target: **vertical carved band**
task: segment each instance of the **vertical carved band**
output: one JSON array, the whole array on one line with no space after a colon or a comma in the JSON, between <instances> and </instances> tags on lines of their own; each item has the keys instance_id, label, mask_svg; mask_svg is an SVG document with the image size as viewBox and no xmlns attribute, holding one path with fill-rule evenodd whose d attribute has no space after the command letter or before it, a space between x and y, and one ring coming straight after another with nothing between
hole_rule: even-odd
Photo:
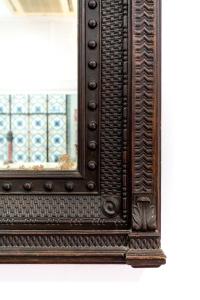
<instances>
[{"instance_id":1,"label":"vertical carved band","mask_svg":"<svg viewBox=\"0 0 200 300\"><path fill-rule=\"evenodd\" d=\"M128 49L129 45L128 38L129 37L128 30L128 8L129 8L128 4L128 0L123 0L123 168L122 181L123 181L122 188L122 216L125 221L127 219L128 211L127 199L128 195L127 194L128 178L127 174L128 170L127 161L128 163L128 79L129 81L128 74L129 76L128 71L129 70L128 65L128 56L129 52Z\"/></svg>"},{"instance_id":2,"label":"vertical carved band","mask_svg":"<svg viewBox=\"0 0 200 300\"><path fill-rule=\"evenodd\" d=\"M133 142L132 146L133 168L133 194L132 217L133 230L153 230L156 226L156 215L157 187L158 176L157 163L155 159L158 155L157 139L158 135L156 127L158 126L158 119L157 106L158 102L157 79L157 58L157 48L156 15L156 11L159 1L155 0L134 0L132 5L133 15L133 102L133 113L134 117L133 126Z\"/></svg>"},{"instance_id":3,"label":"vertical carved band","mask_svg":"<svg viewBox=\"0 0 200 300\"><path fill-rule=\"evenodd\" d=\"M112 208L117 208L117 210L123 218L123 220L127 220L128 214L128 175L128 128L128 100L129 72L128 68L129 56L129 35L128 28L129 24L128 15L130 4L129 0L117 0L113 1L107 0L101 0L101 18L102 35L101 76L102 80L101 93L101 111L102 113L101 120L101 194L103 200L103 210L108 217L108 205L110 209L110 216L115 215ZM117 200L118 204L116 205Z\"/></svg>"},{"instance_id":4,"label":"vertical carved band","mask_svg":"<svg viewBox=\"0 0 200 300\"><path fill-rule=\"evenodd\" d=\"M111 216L117 200L121 205L122 177L122 149L123 139L122 132L123 100L123 54L123 15L124 17L122 0L117 0L113 1L107 0L103 0L101 3L101 105L101 117L100 124L101 128L100 135L100 152L101 166L100 170L101 178L100 180L101 194L102 199L109 200L109 204ZM103 205L107 206L102 210L108 212L108 201L103 201ZM114 198L115 200L112 206L111 202Z\"/></svg>"}]
</instances>

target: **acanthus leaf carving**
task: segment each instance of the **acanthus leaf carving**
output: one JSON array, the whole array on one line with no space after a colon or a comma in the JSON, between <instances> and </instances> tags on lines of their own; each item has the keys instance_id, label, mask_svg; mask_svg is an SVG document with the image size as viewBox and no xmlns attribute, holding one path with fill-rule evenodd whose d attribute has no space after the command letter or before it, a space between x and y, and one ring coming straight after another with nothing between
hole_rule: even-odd
<instances>
[{"instance_id":1,"label":"acanthus leaf carving","mask_svg":"<svg viewBox=\"0 0 200 300\"><path fill-rule=\"evenodd\" d=\"M156 229L156 209L155 205L151 204L151 200L150 197L144 196L138 198L136 203L132 205L132 226L133 230L140 231L146 231L148 230L152 231Z\"/></svg>"}]
</instances>

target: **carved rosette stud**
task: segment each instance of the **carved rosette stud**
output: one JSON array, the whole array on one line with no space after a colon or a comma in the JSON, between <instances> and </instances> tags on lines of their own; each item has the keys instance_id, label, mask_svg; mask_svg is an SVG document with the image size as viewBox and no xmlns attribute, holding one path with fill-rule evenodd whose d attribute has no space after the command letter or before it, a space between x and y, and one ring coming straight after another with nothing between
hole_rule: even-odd
<instances>
[{"instance_id":1,"label":"carved rosette stud","mask_svg":"<svg viewBox=\"0 0 200 300\"><path fill-rule=\"evenodd\" d=\"M89 27L92 29L94 29L97 25L97 21L94 19L90 19L88 23Z\"/></svg>"},{"instance_id":2,"label":"carved rosette stud","mask_svg":"<svg viewBox=\"0 0 200 300\"><path fill-rule=\"evenodd\" d=\"M152 231L156 229L156 210L155 205L153 205L152 206L150 197L146 196L140 196L142 197L138 197L136 201L136 204L133 204L132 211L132 228L137 231L145 231L150 230Z\"/></svg>"},{"instance_id":3,"label":"carved rosette stud","mask_svg":"<svg viewBox=\"0 0 200 300\"><path fill-rule=\"evenodd\" d=\"M116 216L119 212L120 208L119 200L114 197L111 196L106 198L103 201L102 206L102 210L103 212L106 216L111 218Z\"/></svg>"}]
</instances>

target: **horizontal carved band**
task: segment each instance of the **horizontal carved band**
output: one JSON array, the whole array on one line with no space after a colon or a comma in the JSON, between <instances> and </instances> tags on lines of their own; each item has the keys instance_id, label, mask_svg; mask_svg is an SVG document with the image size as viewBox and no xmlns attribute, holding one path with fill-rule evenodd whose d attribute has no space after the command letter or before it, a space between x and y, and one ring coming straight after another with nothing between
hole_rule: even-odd
<instances>
[{"instance_id":1,"label":"horizontal carved band","mask_svg":"<svg viewBox=\"0 0 200 300\"><path fill-rule=\"evenodd\" d=\"M160 247L160 237L144 237L146 238L140 237L135 237L130 239L130 248L137 249L159 249Z\"/></svg>"},{"instance_id":2,"label":"horizontal carved band","mask_svg":"<svg viewBox=\"0 0 200 300\"><path fill-rule=\"evenodd\" d=\"M43 248L41 249L50 248L94 248L98 247L101 248L124 247L132 249L160 249L160 236L144 236L146 237L138 236L130 236L126 233L116 234L111 233L109 234L87 233L81 234L75 233L49 233L48 232L35 234L28 233L16 234L12 233L6 234L0 234L0 249L4 248L17 247L30 249L33 248Z\"/></svg>"},{"instance_id":3,"label":"horizontal carved band","mask_svg":"<svg viewBox=\"0 0 200 300\"><path fill-rule=\"evenodd\" d=\"M25 195L0 195L0 224L65 224L76 225L87 224L105 226L112 223L121 227L126 226L126 221L121 220L119 213L119 201L115 199L113 201L111 196L104 199L99 196L93 196L87 195L79 197L78 195ZM107 216L112 217L111 221Z\"/></svg>"},{"instance_id":4,"label":"horizontal carved band","mask_svg":"<svg viewBox=\"0 0 200 300\"><path fill-rule=\"evenodd\" d=\"M81 197L70 195L72 196L58 195L0 195L0 223L17 223L21 222L26 223L61 223L66 222L67 219L72 219L76 220L80 222L81 218L86 219L90 218L92 219L101 217L101 202L100 197L96 196L85 196Z\"/></svg>"},{"instance_id":5,"label":"horizontal carved band","mask_svg":"<svg viewBox=\"0 0 200 300\"><path fill-rule=\"evenodd\" d=\"M36 248L43 248L41 249L50 248L97 248L128 247L128 236L124 235L104 235L92 234L94 235L68 234L21 234L17 235L11 234L6 235L0 235L0 250L3 248L25 248L29 249Z\"/></svg>"}]
</instances>

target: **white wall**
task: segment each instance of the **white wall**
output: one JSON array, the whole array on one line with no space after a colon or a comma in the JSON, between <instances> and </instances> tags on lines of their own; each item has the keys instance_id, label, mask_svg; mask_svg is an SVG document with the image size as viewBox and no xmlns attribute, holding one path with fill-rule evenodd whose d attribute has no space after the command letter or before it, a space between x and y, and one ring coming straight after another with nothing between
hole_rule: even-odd
<instances>
[{"instance_id":1,"label":"white wall","mask_svg":"<svg viewBox=\"0 0 200 300\"><path fill-rule=\"evenodd\" d=\"M200 223L199 225L200 201L199 191L200 183L200 100L200 19L199 15L200 7L200 0L163 0L163 118L162 133L163 137L162 146L162 222L163 248L168 256L167 265L159 269L134 270L127 266L61 266L0 266L0 291L2 299L26 299L29 292L28 300L37 299L85 299L89 300L118 299L162 300L175 299L200 300L199 281L200 260L199 255Z\"/></svg>"},{"instance_id":2,"label":"white wall","mask_svg":"<svg viewBox=\"0 0 200 300\"><path fill-rule=\"evenodd\" d=\"M77 21L75 17L23 17L7 16L9 17L0 16L0 49L1 53L0 58L0 93L21 92L31 92L35 93L42 92L48 93L53 92L73 92L77 91Z\"/></svg>"}]
</instances>

